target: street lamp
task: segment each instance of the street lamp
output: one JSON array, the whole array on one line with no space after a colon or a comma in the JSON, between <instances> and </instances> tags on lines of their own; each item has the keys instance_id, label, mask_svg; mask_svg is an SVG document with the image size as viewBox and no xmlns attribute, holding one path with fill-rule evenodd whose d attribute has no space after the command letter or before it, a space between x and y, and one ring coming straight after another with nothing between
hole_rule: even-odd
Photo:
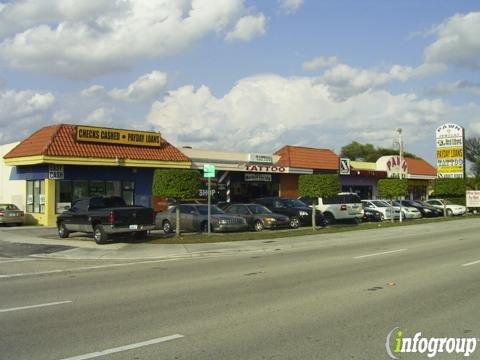
<instances>
[{"instance_id":1,"label":"street lamp","mask_svg":"<svg viewBox=\"0 0 480 360\"><path fill-rule=\"evenodd\" d=\"M399 138L398 142L399 150L400 165L399 166L399 178L401 181L402 177L402 173L403 155L403 147L402 132L402 128L397 128L397 130ZM403 206L402 202L403 198L400 198L400 214L399 220L401 224L403 220L403 215L402 210Z\"/></svg>"}]
</instances>

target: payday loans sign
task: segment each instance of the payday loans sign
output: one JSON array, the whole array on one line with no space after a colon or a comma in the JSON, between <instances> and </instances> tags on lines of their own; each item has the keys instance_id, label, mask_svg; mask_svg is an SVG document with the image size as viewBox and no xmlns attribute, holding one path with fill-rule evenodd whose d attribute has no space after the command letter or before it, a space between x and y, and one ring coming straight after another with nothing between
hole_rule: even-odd
<instances>
[{"instance_id":1,"label":"payday loans sign","mask_svg":"<svg viewBox=\"0 0 480 360\"><path fill-rule=\"evenodd\" d=\"M436 133L437 166L437 178L463 178L465 173L464 162L464 128L456 124L448 123L437 128Z\"/></svg>"},{"instance_id":2,"label":"payday loans sign","mask_svg":"<svg viewBox=\"0 0 480 360\"><path fill-rule=\"evenodd\" d=\"M119 129L94 127L88 126L76 126L76 140L79 142L90 142L126 145L158 147L161 145L161 137L160 133L152 132L139 131Z\"/></svg>"}]
</instances>

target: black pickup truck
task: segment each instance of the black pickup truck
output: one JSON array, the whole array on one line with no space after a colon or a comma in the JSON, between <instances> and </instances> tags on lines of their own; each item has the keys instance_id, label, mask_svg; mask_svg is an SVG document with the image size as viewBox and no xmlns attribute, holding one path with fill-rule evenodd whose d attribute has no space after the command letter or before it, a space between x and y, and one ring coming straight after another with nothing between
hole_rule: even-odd
<instances>
[{"instance_id":1,"label":"black pickup truck","mask_svg":"<svg viewBox=\"0 0 480 360\"><path fill-rule=\"evenodd\" d=\"M57 223L58 235L62 238L67 238L71 232L78 232L93 233L96 244L104 244L108 239L109 235L121 233L132 233L138 238L142 238L146 237L148 231L154 229L154 212L152 208L148 208L141 206L127 206L124 200L120 197L87 197L75 201L69 209L65 211L57 217Z\"/></svg>"}]
</instances>

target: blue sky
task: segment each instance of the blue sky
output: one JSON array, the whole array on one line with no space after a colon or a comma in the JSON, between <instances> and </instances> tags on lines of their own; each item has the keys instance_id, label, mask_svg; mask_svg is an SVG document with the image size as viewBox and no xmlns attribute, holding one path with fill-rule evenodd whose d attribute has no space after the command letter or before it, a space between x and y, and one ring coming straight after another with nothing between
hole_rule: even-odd
<instances>
[{"instance_id":1,"label":"blue sky","mask_svg":"<svg viewBox=\"0 0 480 360\"><path fill-rule=\"evenodd\" d=\"M286 144L330 148L336 151L353 140L387 147L393 143L396 127L404 128L406 149L434 162L434 129L443 123L454 122L464 126L468 136L480 136L480 15L478 2L455 0L402 1L224 0L179 0L173 1L91 0L38 0L0 1L0 144L20 140L36 129L56 122L158 130L173 144L221 150L271 152Z\"/></svg>"}]
</instances>

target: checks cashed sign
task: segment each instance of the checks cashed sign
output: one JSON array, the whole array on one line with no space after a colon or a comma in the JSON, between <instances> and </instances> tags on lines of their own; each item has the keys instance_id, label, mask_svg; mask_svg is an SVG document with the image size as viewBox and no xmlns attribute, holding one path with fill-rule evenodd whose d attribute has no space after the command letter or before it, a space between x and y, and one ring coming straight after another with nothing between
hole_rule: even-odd
<instances>
[{"instance_id":1,"label":"checks cashed sign","mask_svg":"<svg viewBox=\"0 0 480 360\"><path fill-rule=\"evenodd\" d=\"M448 123L450 124L445 124L437 128L436 133L437 166L437 178L463 178L465 170L464 167L464 129L460 125Z\"/></svg>"}]
</instances>

